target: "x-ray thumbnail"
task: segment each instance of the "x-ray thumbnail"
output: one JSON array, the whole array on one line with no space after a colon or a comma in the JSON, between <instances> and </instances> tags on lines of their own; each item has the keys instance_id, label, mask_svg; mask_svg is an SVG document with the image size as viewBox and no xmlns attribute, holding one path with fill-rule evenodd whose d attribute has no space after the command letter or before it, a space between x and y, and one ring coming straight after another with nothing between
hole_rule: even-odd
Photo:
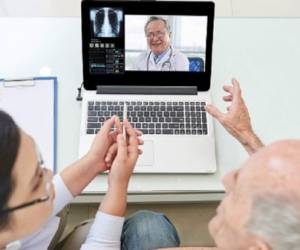
<instances>
[{"instance_id":1,"label":"x-ray thumbnail","mask_svg":"<svg viewBox=\"0 0 300 250\"><path fill-rule=\"evenodd\" d=\"M91 20L92 24L92 28L93 36L102 38L105 37L109 38L114 37L118 37L122 36L123 11L121 9L106 7L102 7L104 8L100 8L91 10L90 15Z\"/></svg>"}]
</instances>

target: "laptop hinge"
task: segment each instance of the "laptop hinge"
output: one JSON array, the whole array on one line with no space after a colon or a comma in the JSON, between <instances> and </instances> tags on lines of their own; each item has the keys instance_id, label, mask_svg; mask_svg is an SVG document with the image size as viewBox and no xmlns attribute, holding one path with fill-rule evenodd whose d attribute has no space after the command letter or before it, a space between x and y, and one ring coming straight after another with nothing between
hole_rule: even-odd
<instances>
[{"instance_id":1,"label":"laptop hinge","mask_svg":"<svg viewBox=\"0 0 300 250\"><path fill-rule=\"evenodd\" d=\"M97 86L97 94L135 94L156 95L197 95L197 86L158 86L160 87L152 86L126 86L122 85L116 86L108 86L110 85L103 86L99 86L101 85Z\"/></svg>"}]
</instances>

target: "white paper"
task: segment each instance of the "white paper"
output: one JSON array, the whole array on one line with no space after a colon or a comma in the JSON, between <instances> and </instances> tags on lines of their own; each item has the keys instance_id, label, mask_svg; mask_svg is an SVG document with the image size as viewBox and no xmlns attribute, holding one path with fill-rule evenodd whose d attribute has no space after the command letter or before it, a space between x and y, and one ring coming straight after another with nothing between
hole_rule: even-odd
<instances>
[{"instance_id":1,"label":"white paper","mask_svg":"<svg viewBox=\"0 0 300 250\"><path fill-rule=\"evenodd\" d=\"M50 79L48 80L36 80L34 85L27 86L21 82L16 83L13 87L5 87L2 81L0 84L0 108L10 114L18 125L21 128L28 134L32 136L40 149L46 167L54 171L54 80Z\"/></svg>"}]
</instances>

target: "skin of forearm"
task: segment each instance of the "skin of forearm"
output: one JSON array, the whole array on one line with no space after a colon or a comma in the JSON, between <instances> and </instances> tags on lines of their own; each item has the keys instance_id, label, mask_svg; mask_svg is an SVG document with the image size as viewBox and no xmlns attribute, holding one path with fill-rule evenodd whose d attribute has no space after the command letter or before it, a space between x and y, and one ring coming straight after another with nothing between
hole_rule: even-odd
<instances>
[{"instance_id":1,"label":"skin of forearm","mask_svg":"<svg viewBox=\"0 0 300 250\"><path fill-rule=\"evenodd\" d=\"M122 217L126 214L125 213L127 205L127 186L111 186L108 191L100 205L99 210L99 211L112 215Z\"/></svg>"},{"instance_id":2,"label":"skin of forearm","mask_svg":"<svg viewBox=\"0 0 300 250\"><path fill-rule=\"evenodd\" d=\"M264 145L254 132L250 132L244 135L243 145L245 149L248 153L250 155L254 153L259 149L262 147L264 147Z\"/></svg>"},{"instance_id":3,"label":"skin of forearm","mask_svg":"<svg viewBox=\"0 0 300 250\"><path fill-rule=\"evenodd\" d=\"M89 157L85 156L79 160L64 169L60 174L65 184L74 197L80 194L85 187L99 174L94 166L95 166L95 162L91 159Z\"/></svg>"}]
</instances>

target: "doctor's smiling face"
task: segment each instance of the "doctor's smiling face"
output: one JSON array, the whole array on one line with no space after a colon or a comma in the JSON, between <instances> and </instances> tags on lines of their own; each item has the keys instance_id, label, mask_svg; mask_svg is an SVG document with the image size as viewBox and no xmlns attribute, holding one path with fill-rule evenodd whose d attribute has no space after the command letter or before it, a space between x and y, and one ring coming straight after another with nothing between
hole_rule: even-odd
<instances>
[{"instance_id":1,"label":"doctor's smiling face","mask_svg":"<svg viewBox=\"0 0 300 250\"><path fill-rule=\"evenodd\" d=\"M170 32L168 29L166 21L162 19L157 18L155 19L150 19L146 25L145 30L148 45L150 50L156 55L158 55L162 53L170 47Z\"/></svg>"}]
</instances>

